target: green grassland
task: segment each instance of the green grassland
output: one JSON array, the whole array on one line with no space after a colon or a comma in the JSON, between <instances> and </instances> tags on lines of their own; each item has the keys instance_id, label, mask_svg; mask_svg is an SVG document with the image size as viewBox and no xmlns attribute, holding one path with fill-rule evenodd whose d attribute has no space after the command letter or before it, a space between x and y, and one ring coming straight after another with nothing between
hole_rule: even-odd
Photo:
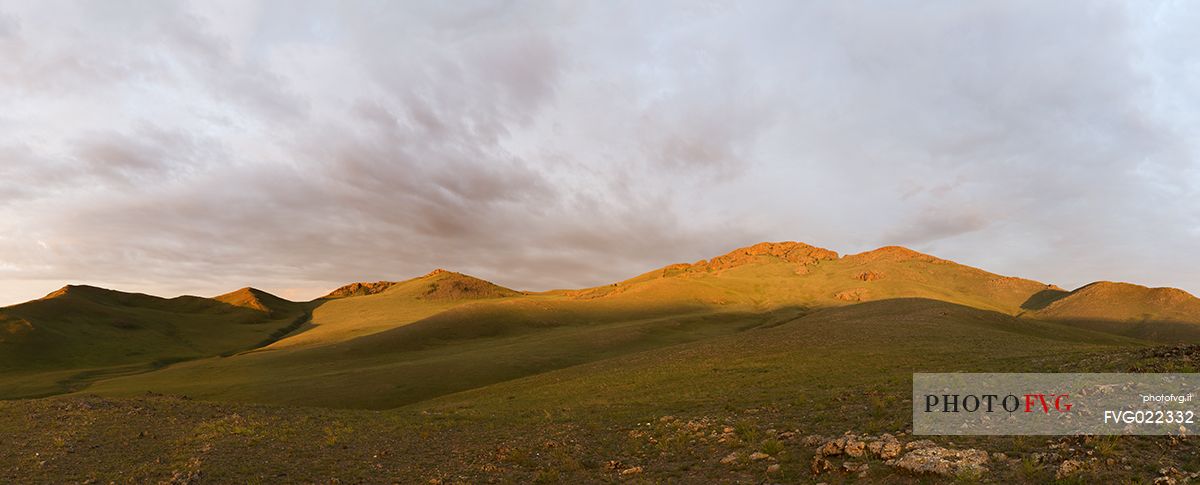
<instances>
[{"instance_id":1,"label":"green grassland","mask_svg":"<svg viewBox=\"0 0 1200 485\"><path fill-rule=\"evenodd\" d=\"M0 397L21 397L61 393L84 387L93 380L162 368L176 362L257 347L277 332L305 317L303 306L272 297L268 302L275 307L267 308L257 297L266 293L246 289L212 299L188 296L166 299L146 295L125 293L84 286L69 286L42 299L0 310L0 382Z\"/></svg>"},{"instance_id":2,"label":"green grassland","mask_svg":"<svg viewBox=\"0 0 1200 485\"><path fill-rule=\"evenodd\" d=\"M1170 354L1149 354L1159 342L1200 342L1200 315L1195 298L1179 291L1098 282L1070 293L1036 281L1002 276L894 246L847 257L799 243L763 243L698 263L671 265L621 282L593 288L527 293L444 270L407 281L349 285L313 302L291 303L251 289L220 297L163 299L84 287L0 311L9 329L0 345L0 397L15 398L73 392L62 398L0 402L0 440L10 439L12 453L0 457L0 481L328 482L563 483L622 481L672 482L853 481L857 475L831 471L816 477L808 469L813 451L798 435L906 433L913 371L1060 371L1189 368ZM1130 481L1154 475L1160 465L1198 471L1194 444L1149 438L1071 442L1047 462L1045 439L961 439L956 443L1012 455L1016 460L995 459L987 482L1049 482L1058 463L1079 453L1091 465L1075 479L1086 481ZM938 481L873 462L865 481ZM765 451L771 461L720 463L728 454Z\"/></svg>"},{"instance_id":3,"label":"green grassland","mask_svg":"<svg viewBox=\"0 0 1200 485\"><path fill-rule=\"evenodd\" d=\"M904 474L875 461L864 479L831 471L815 477L808 469L813 450L794 436L908 432L910 378L913 371L1045 371L1124 370L1140 361L1142 342L925 299L903 299L821 310L776 325L644 351L524 377L382 411L235 404L150 396L110 400L86 396L0 403L0 438L10 443L11 454L0 459L0 479L39 482L100 480L147 482L194 479L198 483L358 483L514 483L669 482L684 483L833 482L936 483L945 479ZM1113 466L1102 462L1066 483L1134 483L1168 466L1194 473L1200 466L1192 440L1169 444L1166 438L1112 438L1066 440L1076 454L1114 458ZM1057 439L1000 437L937 439L944 445L970 446L1008 454L1012 460L991 462L985 482L1052 482L1056 463L1042 463L1033 458L1064 441ZM780 470L768 475L765 463L721 464L727 454L760 451L769 452ZM636 467L642 470L633 478L620 473Z\"/></svg>"}]
</instances>

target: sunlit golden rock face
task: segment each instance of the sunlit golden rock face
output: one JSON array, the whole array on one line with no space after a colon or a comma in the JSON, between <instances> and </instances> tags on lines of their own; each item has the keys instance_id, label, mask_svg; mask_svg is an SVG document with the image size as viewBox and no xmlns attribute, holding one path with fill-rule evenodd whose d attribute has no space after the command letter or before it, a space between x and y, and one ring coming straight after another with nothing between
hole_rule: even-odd
<instances>
[{"instance_id":1,"label":"sunlit golden rock face","mask_svg":"<svg viewBox=\"0 0 1200 485\"><path fill-rule=\"evenodd\" d=\"M361 282L352 283L341 287L328 294L325 298L341 298L355 296L363 296L375 294L385 291L397 283L394 282L380 281L375 283Z\"/></svg>"},{"instance_id":2,"label":"sunlit golden rock face","mask_svg":"<svg viewBox=\"0 0 1200 485\"><path fill-rule=\"evenodd\" d=\"M726 254L712 259L706 262L702 261L693 265L693 267L701 267L710 271L719 271L736 267L755 262L759 256L773 256L788 262L803 265L813 264L823 260L836 260L839 256L836 252L802 243L789 241L776 243L766 242L743 248L737 249Z\"/></svg>"}]
</instances>

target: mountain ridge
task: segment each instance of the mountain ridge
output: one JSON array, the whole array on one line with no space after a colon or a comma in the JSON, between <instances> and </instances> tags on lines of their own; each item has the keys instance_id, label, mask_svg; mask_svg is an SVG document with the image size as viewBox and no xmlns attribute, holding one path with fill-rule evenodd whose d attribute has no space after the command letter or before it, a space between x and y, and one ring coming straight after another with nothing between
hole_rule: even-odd
<instances>
[{"instance_id":1,"label":"mountain ridge","mask_svg":"<svg viewBox=\"0 0 1200 485\"><path fill-rule=\"evenodd\" d=\"M487 295L515 296L523 294L565 294L582 295L598 289L635 283L649 279L703 273L720 273L746 266L772 263L771 259L796 265L796 275L807 274L808 267L827 262L844 262L868 266L872 263L898 263L915 261L941 265L950 265L992 276L990 283L996 286L1024 285L1053 292L1061 292L1063 296L1109 287L1145 288L1147 297L1166 303L1197 299L1194 295L1174 287L1149 287L1134 283L1099 280L1081 286L1073 290L1065 290L1054 285L1014 276L1005 276L901 246L890 245L854 254L845 254L797 241L759 242L735 249L717 256L690 263L673 263L618 282L587 288L551 290L539 292L514 290L480 278L442 268L438 268L423 275L405 280L358 281L346 284L315 300L368 296L386 292L402 284L418 281L436 281L447 277L452 283L429 293L432 298L470 297L475 291ZM39 299L45 300L74 295L89 297L118 295L127 298L144 297L168 301L180 299L202 299L188 294L170 298L135 292L127 292L83 284L69 284ZM304 303L285 299L254 287L245 287L210 299L264 311L274 303ZM865 282L887 278L886 274L866 268L854 277ZM1059 301L1055 297L1049 306Z\"/></svg>"},{"instance_id":2,"label":"mountain ridge","mask_svg":"<svg viewBox=\"0 0 1200 485\"><path fill-rule=\"evenodd\" d=\"M387 407L465 388L439 379L450 365L473 385L482 385L615 356L782 325L812 313L864 304L905 311L904 301L929 300L997 314L996 321L1075 336L1099 332L1136 341L1200 341L1200 301L1185 292L1098 281L1070 292L1041 282L993 273L895 245L847 255L796 241L757 243L697 262L668 265L616 283L591 288L537 292L518 291L462 273L440 269L407 280L346 284L320 299L295 303L250 286L211 298L184 296L169 299L73 284L43 299L0 310L0 343L24 353L9 353L7 364L28 374L7 382L0 375L0 397L68 388L36 372L87 376L66 381L103 393L139 393L147 390L262 402L304 398L314 392L326 396L321 404ZM1100 315L1089 312L1099 300L1117 306ZM1097 317L1119 315L1121 321L1096 322ZM161 362L182 362L163 369ZM1154 323L1168 317L1172 325ZM32 392L27 383L40 383Z\"/></svg>"}]
</instances>

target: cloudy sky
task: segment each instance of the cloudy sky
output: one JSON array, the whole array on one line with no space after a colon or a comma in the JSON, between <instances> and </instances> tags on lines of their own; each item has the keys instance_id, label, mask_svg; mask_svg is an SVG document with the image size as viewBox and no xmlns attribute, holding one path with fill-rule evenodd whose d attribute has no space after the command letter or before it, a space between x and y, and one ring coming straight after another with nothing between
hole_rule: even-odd
<instances>
[{"instance_id":1,"label":"cloudy sky","mask_svg":"<svg viewBox=\"0 0 1200 485\"><path fill-rule=\"evenodd\" d=\"M311 298L350 281L409 278L442 266L522 289L589 286L614 281L669 263L702 259L763 240L799 240L848 254L896 243L990 270L1073 287L1101 278L1200 290L1200 37L1200 5L1193 2L1020 1L628 2L389 2L210 1L75 2L2 0L0 4L0 305L38 297L69 282L164 295L214 295L249 284L292 298Z\"/></svg>"}]
</instances>

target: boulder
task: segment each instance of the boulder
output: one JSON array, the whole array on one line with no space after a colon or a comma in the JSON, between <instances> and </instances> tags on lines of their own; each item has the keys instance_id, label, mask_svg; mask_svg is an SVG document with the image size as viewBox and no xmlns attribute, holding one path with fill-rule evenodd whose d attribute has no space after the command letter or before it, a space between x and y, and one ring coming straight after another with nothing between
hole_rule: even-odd
<instances>
[{"instance_id":1,"label":"boulder","mask_svg":"<svg viewBox=\"0 0 1200 485\"><path fill-rule=\"evenodd\" d=\"M877 440L870 441L867 445L868 452L885 460L898 457L902 450L902 445L892 434L884 434Z\"/></svg>"},{"instance_id":2,"label":"boulder","mask_svg":"<svg viewBox=\"0 0 1200 485\"><path fill-rule=\"evenodd\" d=\"M820 456L814 456L811 465L811 469L814 474L819 475L825 472L833 470L833 465L829 460L825 459Z\"/></svg>"},{"instance_id":3,"label":"boulder","mask_svg":"<svg viewBox=\"0 0 1200 485\"><path fill-rule=\"evenodd\" d=\"M1074 475L1083 469L1083 462L1075 460L1064 460L1058 467L1055 474L1056 480L1062 480Z\"/></svg>"},{"instance_id":4,"label":"boulder","mask_svg":"<svg viewBox=\"0 0 1200 485\"><path fill-rule=\"evenodd\" d=\"M990 459L987 452L975 449L959 450L933 446L914 449L895 461L893 465L897 467L915 474L932 474L947 477L979 477L987 472L986 465Z\"/></svg>"}]
</instances>

